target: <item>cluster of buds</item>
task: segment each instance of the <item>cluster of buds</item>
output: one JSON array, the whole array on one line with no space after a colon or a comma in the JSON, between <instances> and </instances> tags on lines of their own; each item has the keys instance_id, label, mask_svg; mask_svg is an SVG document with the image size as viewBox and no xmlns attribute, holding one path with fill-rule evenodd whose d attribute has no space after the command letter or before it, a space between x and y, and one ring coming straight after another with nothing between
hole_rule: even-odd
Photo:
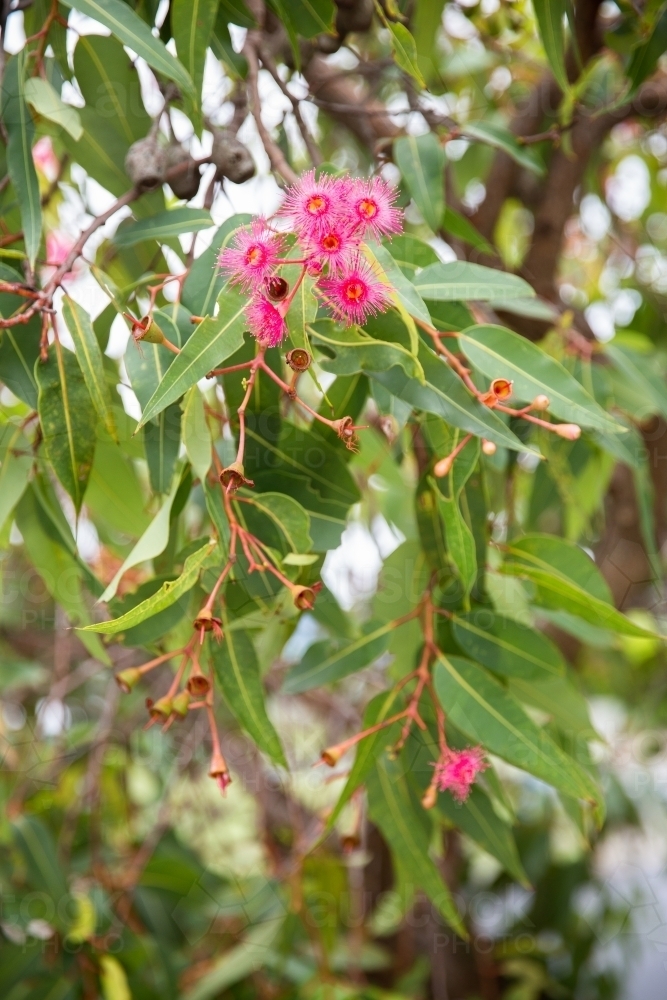
<instances>
[{"instance_id":1,"label":"cluster of buds","mask_svg":"<svg viewBox=\"0 0 667 1000\"><path fill-rule=\"evenodd\" d=\"M363 255L363 241L369 237L378 239L402 231L402 213L395 205L397 191L378 176L369 180L323 175L317 180L311 170L287 190L283 205L274 220L258 219L237 233L232 245L220 253L219 266L232 282L251 295L246 315L250 330L261 345L273 347L282 342L287 330L285 317L295 293L306 274L317 278L315 289L335 317L348 325L364 323L368 316L387 308L390 303L390 287L381 281ZM301 275L291 290L279 270L287 264L301 264ZM302 256L286 259L285 255L287 234L293 234Z\"/></svg>"}]
</instances>

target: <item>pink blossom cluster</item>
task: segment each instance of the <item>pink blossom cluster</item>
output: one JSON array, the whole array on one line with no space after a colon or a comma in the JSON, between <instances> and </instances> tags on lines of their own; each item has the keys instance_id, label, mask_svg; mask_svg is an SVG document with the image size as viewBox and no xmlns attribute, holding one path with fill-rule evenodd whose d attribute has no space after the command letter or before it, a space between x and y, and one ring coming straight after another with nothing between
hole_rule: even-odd
<instances>
[{"instance_id":1,"label":"pink blossom cluster","mask_svg":"<svg viewBox=\"0 0 667 1000\"><path fill-rule=\"evenodd\" d=\"M466 800L478 774L488 767L482 747L467 747L459 752L448 748L435 765L434 782L440 791L450 790L453 796L461 803Z\"/></svg>"},{"instance_id":2,"label":"pink blossom cluster","mask_svg":"<svg viewBox=\"0 0 667 1000\"><path fill-rule=\"evenodd\" d=\"M232 245L221 253L218 264L231 281L251 296L246 315L250 331L263 346L277 346L287 333L285 318L298 283L291 290L278 272L283 265L298 263L302 266L301 281L306 273L317 278L315 290L335 318L349 325L364 323L369 316L386 309L390 301L390 289L379 278L363 255L362 244L365 239L392 235L402 230L402 211L395 206L397 191L379 176L369 180L323 175L316 179L314 172L309 171L287 190L283 205L272 221L259 218L236 234ZM301 255L286 260L288 233L294 234Z\"/></svg>"}]
</instances>

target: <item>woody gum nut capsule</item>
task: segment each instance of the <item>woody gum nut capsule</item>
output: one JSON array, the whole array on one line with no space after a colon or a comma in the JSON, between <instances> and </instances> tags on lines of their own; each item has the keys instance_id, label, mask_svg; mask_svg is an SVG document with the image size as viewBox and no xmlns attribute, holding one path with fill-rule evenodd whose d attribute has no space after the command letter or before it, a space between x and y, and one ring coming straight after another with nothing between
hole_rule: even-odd
<instances>
[{"instance_id":1,"label":"woody gum nut capsule","mask_svg":"<svg viewBox=\"0 0 667 1000\"><path fill-rule=\"evenodd\" d=\"M215 166L219 177L226 177L234 183L242 183L252 177L255 173L255 163L247 147L240 142L232 132L220 129L213 129L213 142L211 159Z\"/></svg>"},{"instance_id":2,"label":"woody gum nut capsule","mask_svg":"<svg viewBox=\"0 0 667 1000\"><path fill-rule=\"evenodd\" d=\"M196 673L193 672L187 682L186 686L189 693L195 697L200 697L206 695L210 689L210 683L206 676L200 672Z\"/></svg>"},{"instance_id":3,"label":"woody gum nut capsule","mask_svg":"<svg viewBox=\"0 0 667 1000\"><path fill-rule=\"evenodd\" d=\"M164 333L151 315L143 316L140 321L133 323L132 335L135 341L156 344L163 344L165 339Z\"/></svg>"},{"instance_id":4,"label":"woody gum nut capsule","mask_svg":"<svg viewBox=\"0 0 667 1000\"><path fill-rule=\"evenodd\" d=\"M243 464L239 462L234 462L220 473L220 481L229 493L236 491L239 487L244 486L253 487L255 482L245 477Z\"/></svg>"},{"instance_id":5,"label":"woody gum nut capsule","mask_svg":"<svg viewBox=\"0 0 667 1000\"><path fill-rule=\"evenodd\" d=\"M495 454L497 450L497 446L494 442L484 439L481 446L484 454L488 456L491 456Z\"/></svg>"},{"instance_id":6,"label":"woody gum nut capsule","mask_svg":"<svg viewBox=\"0 0 667 1000\"><path fill-rule=\"evenodd\" d=\"M314 606L317 592L315 588L304 586L294 585L290 588L292 594L295 606L300 610L311 610Z\"/></svg>"},{"instance_id":7,"label":"woody gum nut capsule","mask_svg":"<svg viewBox=\"0 0 667 1000\"><path fill-rule=\"evenodd\" d=\"M275 276L268 279L266 283L267 293L268 297L273 301L282 301L287 295L289 291L289 284L283 277Z\"/></svg>"},{"instance_id":8,"label":"woody gum nut capsule","mask_svg":"<svg viewBox=\"0 0 667 1000\"><path fill-rule=\"evenodd\" d=\"M540 411L544 411L548 409L550 402L549 398L545 394L541 394L536 396L532 403L532 409Z\"/></svg>"},{"instance_id":9,"label":"woody gum nut capsule","mask_svg":"<svg viewBox=\"0 0 667 1000\"><path fill-rule=\"evenodd\" d=\"M329 747L321 752L321 760L330 767L334 767L345 753L345 749L340 745L335 745L337 746Z\"/></svg>"},{"instance_id":10,"label":"woody gum nut capsule","mask_svg":"<svg viewBox=\"0 0 667 1000\"><path fill-rule=\"evenodd\" d=\"M574 424L552 424L550 429L559 436L567 440L574 441L578 440L581 435L581 426Z\"/></svg>"},{"instance_id":11,"label":"woody gum nut capsule","mask_svg":"<svg viewBox=\"0 0 667 1000\"><path fill-rule=\"evenodd\" d=\"M154 702L148 707L151 717L156 718L167 718L171 715L173 708L171 699L164 695L163 697Z\"/></svg>"},{"instance_id":12,"label":"woody gum nut capsule","mask_svg":"<svg viewBox=\"0 0 667 1000\"><path fill-rule=\"evenodd\" d=\"M189 200L197 194L201 179L198 166L188 151L176 143L171 143L165 151L165 166L166 180L175 195L179 198ZM169 176L172 171L173 175Z\"/></svg>"},{"instance_id":13,"label":"woody gum nut capsule","mask_svg":"<svg viewBox=\"0 0 667 1000\"><path fill-rule=\"evenodd\" d=\"M129 148L124 163L125 171L132 183L142 190L149 190L156 187L162 182L165 172L165 153L158 140L156 135L151 134L133 143Z\"/></svg>"},{"instance_id":14,"label":"woody gum nut capsule","mask_svg":"<svg viewBox=\"0 0 667 1000\"><path fill-rule=\"evenodd\" d=\"M295 372L302 372L307 370L310 366L312 360L310 355L305 349L296 348L289 351L286 355L285 359L288 366Z\"/></svg>"},{"instance_id":15,"label":"woody gum nut capsule","mask_svg":"<svg viewBox=\"0 0 667 1000\"><path fill-rule=\"evenodd\" d=\"M187 715L191 696L189 690L182 690L173 698L172 707L173 712L181 718L183 718Z\"/></svg>"}]
</instances>

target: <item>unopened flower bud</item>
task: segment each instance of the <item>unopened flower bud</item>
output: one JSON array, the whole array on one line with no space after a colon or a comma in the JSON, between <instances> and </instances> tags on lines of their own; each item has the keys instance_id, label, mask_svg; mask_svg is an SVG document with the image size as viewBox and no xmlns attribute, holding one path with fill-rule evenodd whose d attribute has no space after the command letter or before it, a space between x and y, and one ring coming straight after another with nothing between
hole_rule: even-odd
<instances>
[{"instance_id":1,"label":"unopened flower bud","mask_svg":"<svg viewBox=\"0 0 667 1000\"><path fill-rule=\"evenodd\" d=\"M454 463L456 456L455 454L449 454L438 461L434 467L434 475L439 478L446 476L450 471Z\"/></svg>"},{"instance_id":2,"label":"unopened flower bud","mask_svg":"<svg viewBox=\"0 0 667 1000\"><path fill-rule=\"evenodd\" d=\"M567 440L574 441L578 440L581 435L581 426L574 424L552 424L550 429L559 436Z\"/></svg>"},{"instance_id":3,"label":"unopened flower bud","mask_svg":"<svg viewBox=\"0 0 667 1000\"><path fill-rule=\"evenodd\" d=\"M532 403L532 409L540 411L544 411L548 409L550 402L549 398L545 394L541 394L536 396Z\"/></svg>"},{"instance_id":4,"label":"unopened flower bud","mask_svg":"<svg viewBox=\"0 0 667 1000\"><path fill-rule=\"evenodd\" d=\"M134 688L141 678L141 670L137 667L132 667L124 670L115 675L115 680L123 693L128 693Z\"/></svg>"},{"instance_id":5,"label":"unopened flower bud","mask_svg":"<svg viewBox=\"0 0 667 1000\"><path fill-rule=\"evenodd\" d=\"M422 798L421 803L424 809L432 809L436 804L438 792L435 784L430 784Z\"/></svg>"},{"instance_id":6,"label":"unopened flower bud","mask_svg":"<svg viewBox=\"0 0 667 1000\"><path fill-rule=\"evenodd\" d=\"M488 456L491 456L495 454L497 450L497 447L495 443L487 439L483 439L481 447L484 454Z\"/></svg>"},{"instance_id":7,"label":"unopened flower bud","mask_svg":"<svg viewBox=\"0 0 667 1000\"><path fill-rule=\"evenodd\" d=\"M267 297L273 301L283 301L289 292L289 284L283 277L275 276L270 278L266 281Z\"/></svg>"}]
</instances>

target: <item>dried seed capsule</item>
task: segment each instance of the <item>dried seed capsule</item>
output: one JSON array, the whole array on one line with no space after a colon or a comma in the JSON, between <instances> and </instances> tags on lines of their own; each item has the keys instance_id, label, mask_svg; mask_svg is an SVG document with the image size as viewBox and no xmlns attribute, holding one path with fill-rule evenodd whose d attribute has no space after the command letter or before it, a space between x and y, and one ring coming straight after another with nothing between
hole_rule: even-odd
<instances>
[{"instance_id":1,"label":"dried seed capsule","mask_svg":"<svg viewBox=\"0 0 667 1000\"><path fill-rule=\"evenodd\" d=\"M158 140L157 135L150 134L131 145L125 158L125 171L132 183L142 190L149 190L158 186L164 180L165 166L165 152Z\"/></svg>"},{"instance_id":2,"label":"dried seed capsule","mask_svg":"<svg viewBox=\"0 0 667 1000\"><path fill-rule=\"evenodd\" d=\"M304 372L309 368L312 361L310 354L304 349L297 348L289 351L286 355L285 359L288 366L295 372Z\"/></svg>"},{"instance_id":3,"label":"dried seed capsule","mask_svg":"<svg viewBox=\"0 0 667 1000\"><path fill-rule=\"evenodd\" d=\"M165 179L177 197L188 201L197 194L201 180L198 166L187 150L176 143L172 143L165 152L165 170L167 174ZM173 170L173 176L168 175Z\"/></svg>"},{"instance_id":4,"label":"dried seed capsule","mask_svg":"<svg viewBox=\"0 0 667 1000\"><path fill-rule=\"evenodd\" d=\"M213 129L213 143L211 159L217 169L217 177L226 177L234 183L240 184L249 179L255 174L255 163L247 147L237 139L235 135L227 130Z\"/></svg>"},{"instance_id":5,"label":"dried seed capsule","mask_svg":"<svg viewBox=\"0 0 667 1000\"><path fill-rule=\"evenodd\" d=\"M266 282L267 294L270 299L274 301L283 301L289 292L289 284L284 278L277 276L269 278Z\"/></svg>"},{"instance_id":6,"label":"dried seed capsule","mask_svg":"<svg viewBox=\"0 0 667 1000\"><path fill-rule=\"evenodd\" d=\"M245 476L243 464L239 462L233 462L230 466L226 467L220 474L220 480L228 493L234 492L241 486L254 487L254 482Z\"/></svg>"}]
</instances>

